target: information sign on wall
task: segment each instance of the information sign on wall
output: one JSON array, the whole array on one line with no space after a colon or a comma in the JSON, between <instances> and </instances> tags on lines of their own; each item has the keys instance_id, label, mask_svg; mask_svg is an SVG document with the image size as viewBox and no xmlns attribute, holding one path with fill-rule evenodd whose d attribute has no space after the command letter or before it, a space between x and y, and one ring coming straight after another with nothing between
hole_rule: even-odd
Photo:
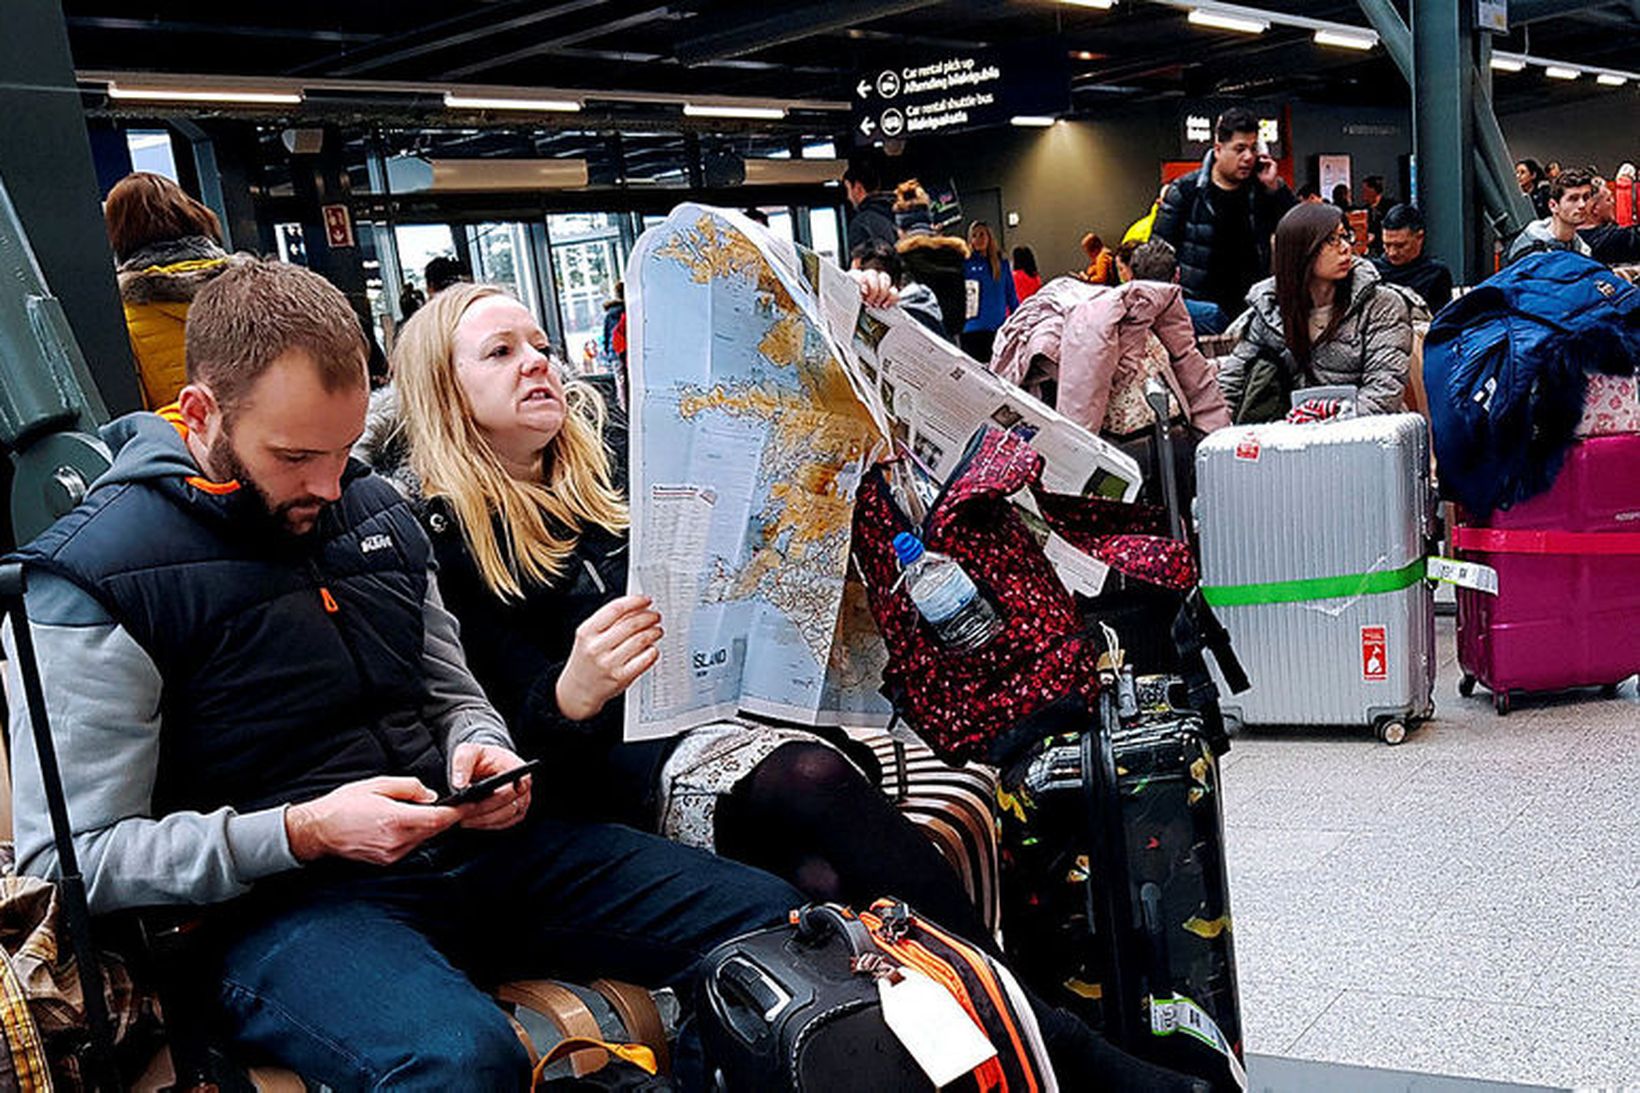
<instances>
[{"instance_id":1,"label":"information sign on wall","mask_svg":"<svg viewBox=\"0 0 1640 1093\"><path fill-rule=\"evenodd\" d=\"M1199 161L1212 146L1215 140L1215 124L1223 107L1199 102L1187 103L1181 113L1179 130L1181 155ZM1279 108L1268 104L1249 104L1258 120L1258 137L1265 144L1267 153L1277 159L1284 158L1285 152Z\"/></svg>"},{"instance_id":2,"label":"information sign on wall","mask_svg":"<svg viewBox=\"0 0 1640 1093\"><path fill-rule=\"evenodd\" d=\"M333 248L344 248L356 246L351 218L348 207L343 204L323 205L321 209L329 246Z\"/></svg>"},{"instance_id":3,"label":"information sign on wall","mask_svg":"<svg viewBox=\"0 0 1640 1093\"><path fill-rule=\"evenodd\" d=\"M1509 34L1508 9L1507 0L1476 0L1476 29L1502 35Z\"/></svg>"},{"instance_id":4,"label":"information sign on wall","mask_svg":"<svg viewBox=\"0 0 1640 1093\"><path fill-rule=\"evenodd\" d=\"M1319 191L1323 200L1330 201L1335 187L1341 184L1353 191L1351 157L1347 155L1336 155L1322 154L1317 157L1317 170Z\"/></svg>"}]
</instances>

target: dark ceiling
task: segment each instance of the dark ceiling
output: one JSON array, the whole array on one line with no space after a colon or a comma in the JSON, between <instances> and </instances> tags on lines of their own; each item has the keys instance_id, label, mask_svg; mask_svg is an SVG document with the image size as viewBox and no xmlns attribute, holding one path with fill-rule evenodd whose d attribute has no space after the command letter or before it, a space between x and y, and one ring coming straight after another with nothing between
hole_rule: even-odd
<instances>
[{"instance_id":1,"label":"dark ceiling","mask_svg":"<svg viewBox=\"0 0 1640 1093\"><path fill-rule=\"evenodd\" d=\"M1375 103L1408 102L1407 85L1380 48L1364 54L1316 46L1307 30L1275 26L1258 37L1191 26L1179 8L1144 0L1125 0L1106 12L1045 0L884 0L867 4L837 0L687 0L666 4L650 0L492 0L464 5L424 0L287 0L281 3L202 4L143 0L64 0L72 48L78 69L504 85L847 101L858 73L970 45L1039 42L1072 58L1072 114L1108 109L1111 104L1174 96L1298 96ZM1520 14L1545 15L1497 41L1497 48L1586 64L1640 71L1640 0L1577 4L1556 0L1514 0ZM1532 70L1496 76L1499 113L1551 101L1609 101L1631 125L1640 111L1635 82L1622 89L1597 87L1592 78L1562 83ZM1248 6L1366 26L1357 3L1325 0L1245 0ZM847 115L822 112L763 127L770 131L838 132ZM619 126L626 106L561 124L570 127Z\"/></svg>"}]
</instances>

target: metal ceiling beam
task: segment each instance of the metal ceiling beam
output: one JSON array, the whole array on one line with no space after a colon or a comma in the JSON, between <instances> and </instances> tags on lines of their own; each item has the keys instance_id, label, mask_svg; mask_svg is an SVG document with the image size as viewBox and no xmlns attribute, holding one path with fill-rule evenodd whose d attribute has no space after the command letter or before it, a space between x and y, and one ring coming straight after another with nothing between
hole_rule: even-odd
<instances>
[{"instance_id":1,"label":"metal ceiling beam","mask_svg":"<svg viewBox=\"0 0 1640 1093\"><path fill-rule=\"evenodd\" d=\"M552 54L559 50L649 24L668 16L669 8L664 5L657 6L648 0L618 4L614 11L626 11L626 15L611 18L612 12L600 12L577 27L498 55L483 57L479 60L446 70L439 77L445 79L464 79L483 72L493 71L523 61Z\"/></svg>"},{"instance_id":2,"label":"metal ceiling beam","mask_svg":"<svg viewBox=\"0 0 1640 1093\"><path fill-rule=\"evenodd\" d=\"M856 23L870 22L932 6L942 0L885 0L866 6L844 0L821 0L806 6L779 10L760 18L725 20L718 29L706 31L679 42L674 51L679 60L688 65L741 56L775 46L849 28Z\"/></svg>"},{"instance_id":3,"label":"metal ceiling beam","mask_svg":"<svg viewBox=\"0 0 1640 1093\"><path fill-rule=\"evenodd\" d=\"M333 76L350 76L379 69L400 62L516 30L602 4L607 0L571 0L545 8L538 0L514 0L505 5L484 5L483 9L420 25L393 35L377 36L369 45L344 51L288 70L293 74L322 72Z\"/></svg>"},{"instance_id":4,"label":"metal ceiling beam","mask_svg":"<svg viewBox=\"0 0 1640 1093\"><path fill-rule=\"evenodd\" d=\"M1522 25L1538 21L1610 7L1610 0L1509 0L1509 21L1511 26Z\"/></svg>"},{"instance_id":5,"label":"metal ceiling beam","mask_svg":"<svg viewBox=\"0 0 1640 1093\"><path fill-rule=\"evenodd\" d=\"M65 20L72 31L150 32L164 34L193 34L252 37L264 39L290 38L308 41L333 42L366 42L376 39L379 35L368 32L351 32L302 27L246 26L190 21L98 16L70 16Z\"/></svg>"}]
</instances>

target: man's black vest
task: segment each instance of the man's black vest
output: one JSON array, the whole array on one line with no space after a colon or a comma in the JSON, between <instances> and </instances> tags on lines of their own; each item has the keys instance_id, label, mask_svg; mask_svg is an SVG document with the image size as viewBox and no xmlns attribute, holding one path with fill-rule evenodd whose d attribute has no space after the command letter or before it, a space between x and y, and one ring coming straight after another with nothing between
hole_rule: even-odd
<instances>
[{"instance_id":1,"label":"man's black vest","mask_svg":"<svg viewBox=\"0 0 1640 1093\"><path fill-rule=\"evenodd\" d=\"M28 566L67 578L94 597L152 658L162 678L161 751L152 814L233 806L243 812L313 798L347 782L380 774L413 775L440 792L447 785L442 747L419 716L426 694L421 671L430 546L407 504L389 483L350 463L340 500L324 508L313 533L298 539L276 529L248 489L217 496L178 474L104 487L20 552Z\"/></svg>"}]
</instances>

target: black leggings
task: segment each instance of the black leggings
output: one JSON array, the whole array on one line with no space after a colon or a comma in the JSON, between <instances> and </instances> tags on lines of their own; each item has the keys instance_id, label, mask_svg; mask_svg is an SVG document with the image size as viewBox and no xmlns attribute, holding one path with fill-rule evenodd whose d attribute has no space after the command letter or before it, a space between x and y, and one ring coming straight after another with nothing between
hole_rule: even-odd
<instances>
[{"instance_id":1,"label":"black leggings","mask_svg":"<svg viewBox=\"0 0 1640 1093\"><path fill-rule=\"evenodd\" d=\"M718 804L715 833L719 853L781 876L812 899L840 902L860 909L885 896L904 900L923 915L994 953L995 943L952 868L923 834L837 750L819 743L789 743L779 747L749 773Z\"/></svg>"},{"instance_id":2,"label":"black leggings","mask_svg":"<svg viewBox=\"0 0 1640 1093\"><path fill-rule=\"evenodd\" d=\"M904 900L926 917L1001 960L1001 952L951 867L922 833L839 752L822 744L790 743L777 748L720 800L714 822L718 853L781 876L811 899L833 901L860 908L885 895ZM1138 1060L1107 1043L1068 1011L1053 1006L1022 985L1042 1030L1046 1047L1064 1088L1105 1088L1163 1093L1194 1093L1206 1086Z\"/></svg>"}]
</instances>

